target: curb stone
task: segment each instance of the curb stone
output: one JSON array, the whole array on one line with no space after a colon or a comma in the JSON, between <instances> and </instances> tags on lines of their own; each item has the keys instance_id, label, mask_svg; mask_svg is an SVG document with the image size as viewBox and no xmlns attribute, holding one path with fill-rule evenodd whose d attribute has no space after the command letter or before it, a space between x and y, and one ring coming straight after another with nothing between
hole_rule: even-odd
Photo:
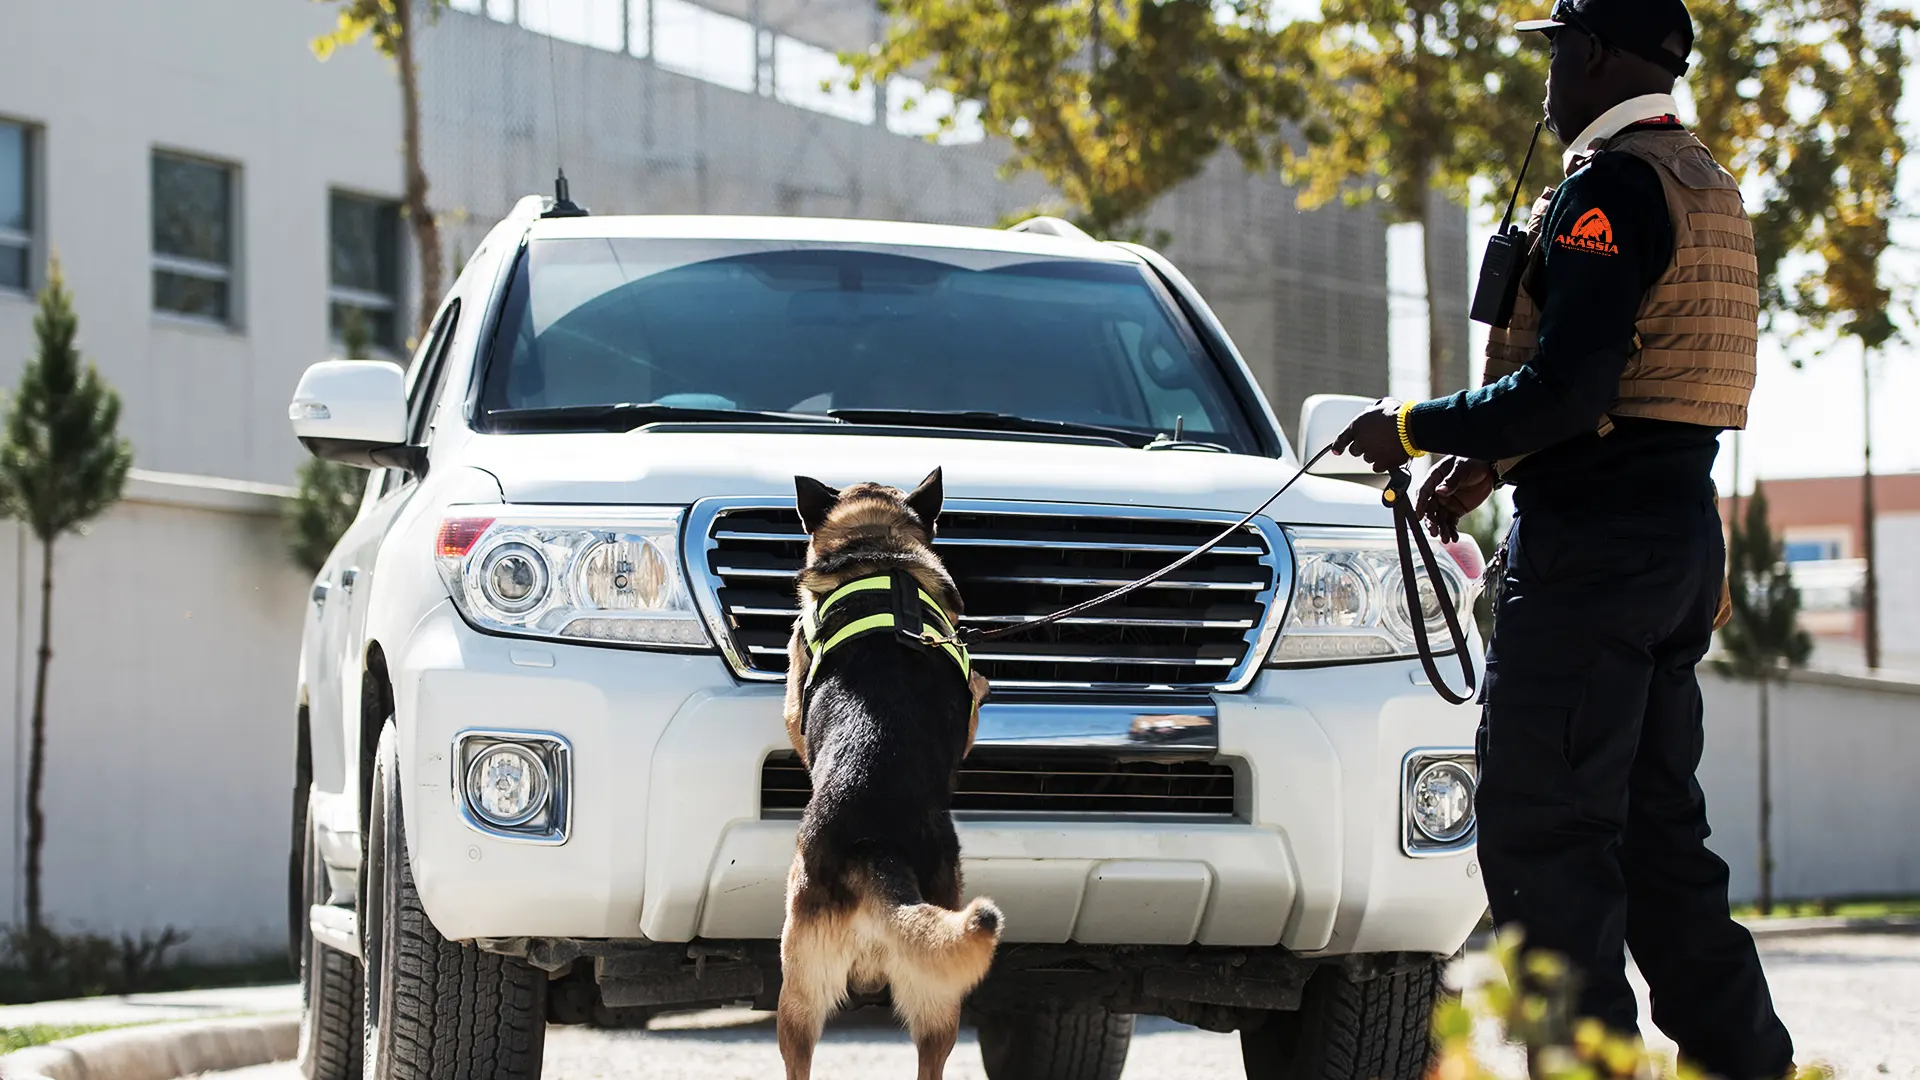
<instances>
[{"instance_id":1,"label":"curb stone","mask_svg":"<svg viewBox=\"0 0 1920 1080\"><path fill-rule=\"evenodd\" d=\"M4 1080L171 1080L200 1073L232 1070L291 1059L297 1050L298 1016L268 1016L185 1022L102 1031L23 1050L0 1057L0 1077Z\"/></svg>"},{"instance_id":2,"label":"curb stone","mask_svg":"<svg viewBox=\"0 0 1920 1080\"><path fill-rule=\"evenodd\" d=\"M1892 916L1859 917L1829 916L1768 918L1736 921L1748 929L1755 940L1781 939L1834 934L1865 933L1920 933L1920 916L1896 915ZM1493 944L1494 936L1488 932L1477 932L1470 936L1464 947L1467 952L1482 951Z\"/></svg>"}]
</instances>

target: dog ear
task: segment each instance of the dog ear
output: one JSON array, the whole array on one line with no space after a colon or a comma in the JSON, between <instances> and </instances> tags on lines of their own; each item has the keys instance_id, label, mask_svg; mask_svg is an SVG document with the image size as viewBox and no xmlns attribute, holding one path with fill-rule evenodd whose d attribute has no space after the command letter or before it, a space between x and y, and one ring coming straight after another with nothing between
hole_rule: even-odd
<instances>
[{"instance_id":1,"label":"dog ear","mask_svg":"<svg viewBox=\"0 0 1920 1080\"><path fill-rule=\"evenodd\" d=\"M840 497L840 491L810 477L795 476L797 507L805 530L810 534L817 532L826 522L828 515Z\"/></svg>"},{"instance_id":2,"label":"dog ear","mask_svg":"<svg viewBox=\"0 0 1920 1080\"><path fill-rule=\"evenodd\" d=\"M943 483L942 468L936 467L905 500L907 506L915 512L926 526L931 537L943 500Z\"/></svg>"}]
</instances>

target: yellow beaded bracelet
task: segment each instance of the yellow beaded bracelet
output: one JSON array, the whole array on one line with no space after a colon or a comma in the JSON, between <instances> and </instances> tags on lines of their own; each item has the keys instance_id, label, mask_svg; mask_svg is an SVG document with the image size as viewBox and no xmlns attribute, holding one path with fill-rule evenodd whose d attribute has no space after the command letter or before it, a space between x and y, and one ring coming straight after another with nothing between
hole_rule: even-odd
<instances>
[{"instance_id":1,"label":"yellow beaded bracelet","mask_svg":"<svg viewBox=\"0 0 1920 1080\"><path fill-rule=\"evenodd\" d=\"M1397 414L1396 427L1397 433L1402 446L1409 458L1417 458L1425 455L1425 451L1416 447L1409 436L1408 427L1409 413L1418 402L1410 400L1403 403Z\"/></svg>"}]
</instances>

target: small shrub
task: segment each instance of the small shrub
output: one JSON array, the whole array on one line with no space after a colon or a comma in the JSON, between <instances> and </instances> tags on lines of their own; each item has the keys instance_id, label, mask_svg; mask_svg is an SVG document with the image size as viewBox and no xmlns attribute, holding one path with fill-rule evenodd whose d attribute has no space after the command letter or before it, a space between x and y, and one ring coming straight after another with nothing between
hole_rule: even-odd
<instances>
[{"instance_id":1,"label":"small shrub","mask_svg":"<svg viewBox=\"0 0 1920 1080\"><path fill-rule=\"evenodd\" d=\"M167 954L188 940L186 934L172 927L116 937L84 932L64 933L48 928L7 927L0 934L0 1000L13 1002L132 993L152 989L169 966Z\"/></svg>"},{"instance_id":2,"label":"small shrub","mask_svg":"<svg viewBox=\"0 0 1920 1080\"><path fill-rule=\"evenodd\" d=\"M1443 1000L1435 1015L1436 1058L1429 1080L1514 1080L1490 1067L1475 1050L1476 1037L1493 1031L1505 1042L1525 1049L1530 1080L1707 1080L1699 1070L1646 1047L1638 1038L1609 1031L1598 1020L1575 1018L1573 1010L1577 979L1562 959L1541 951L1522 952L1518 933L1509 930L1489 952L1499 973L1463 988L1460 997ZM1822 1064L1800 1068L1794 1080L1830 1080L1833 1072Z\"/></svg>"}]
</instances>

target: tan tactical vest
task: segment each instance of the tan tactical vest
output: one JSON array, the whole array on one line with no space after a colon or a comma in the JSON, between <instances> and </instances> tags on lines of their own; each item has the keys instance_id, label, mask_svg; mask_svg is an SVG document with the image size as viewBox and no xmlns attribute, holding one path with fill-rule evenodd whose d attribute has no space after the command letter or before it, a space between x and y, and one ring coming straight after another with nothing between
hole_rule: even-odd
<instances>
[{"instance_id":1,"label":"tan tactical vest","mask_svg":"<svg viewBox=\"0 0 1920 1080\"><path fill-rule=\"evenodd\" d=\"M1690 132L1667 129L1626 131L1602 147L1631 153L1653 165L1664 190L1674 231L1674 252L1667 270L1646 295L1636 317L1635 351L1622 374L1618 397L1600 423L1601 435L1611 430L1613 417L1628 416L1743 429L1755 376L1759 303L1757 264L1752 231L1735 182ZM1528 289L1543 262L1547 244L1560 243L1603 251L1612 245L1611 224L1591 211L1557 237L1541 237L1540 230L1554 192L1551 188L1533 204L1528 227L1533 248L1508 328L1490 330L1483 382L1492 382L1518 369L1537 351L1539 312ZM1520 458L1497 463L1502 474Z\"/></svg>"}]
</instances>

